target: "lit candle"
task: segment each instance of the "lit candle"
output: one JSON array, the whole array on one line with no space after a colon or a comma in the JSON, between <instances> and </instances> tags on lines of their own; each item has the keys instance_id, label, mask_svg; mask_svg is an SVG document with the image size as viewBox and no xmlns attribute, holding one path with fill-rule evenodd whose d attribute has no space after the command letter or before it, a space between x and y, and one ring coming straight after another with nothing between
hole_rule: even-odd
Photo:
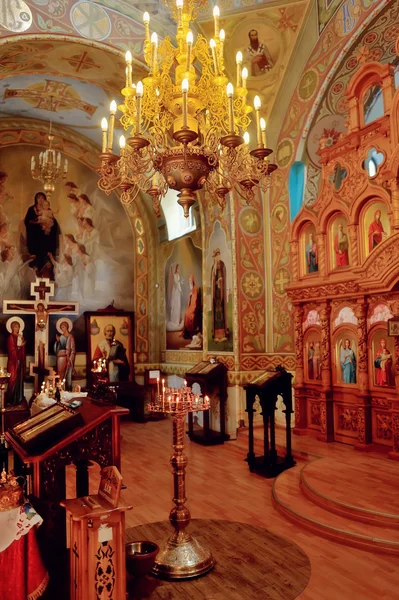
<instances>
[{"instance_id":1,"label":"lit candle","mask_svg":"<svg viewBox=\"0 0 399 600\"><path fill-rule=\"evenodd\" d=\"M260 120L260 124L262 141L262 145L266 148L266 122L264 118L261 118Z\"/></svg>"},{"instance_id":2,"label":"lit candle","mask_svg":"<svg viewBox=\"0 0 399 600\"><path fill-rule=\"evenodd\" d=\"M219 25L220 11L218 6L215 6L213 9L214 25L214 34L216 38L219 36Z\"/></svg>"},{"instance_id":3,"label":"lit candle","mask_svg":"<svg viewBox=\"0 0 399 600\"><path fill-rule=\"evenodd\" d=\"M228 103L229 123L229 131L232 135L233 134L235 133L234 128L234 114L233 99L234 89L232 83L229 82L227 85L226 90L227 95L228 99Z\"/></svg>"},{"instance_id":4,"label":"lit candle","mask_svg":"<svg viewBox=\"0 0 399 600\"><path fill-rule=\"evenodd\" d=\"M237 74L237 78L236 87L240 87L241 85L241 68L243 57L242 52L240 51L238 51L236 55Z\"/></svg>"},{"instance_id":5,"label":"lit candle","mask_svg":"<svg viewBox=\"0 0 399 600\"><path fill-rule=\"evenodd\" d=\"M121 135L119 139L120 153L121 158L124 154L124 152L126 144L125 136L123 135Z\"/></svg>"},{"instance_id":6,"label":"lit candle","mask_svg":"<svg viewBox=\"0 0 399 600\"><path fill-rule=\"evenodd\" d=\"M182 12L184 0L176 0L176 4L178 13L178 22L177 20L178 27L181 27L182 25Z\"/></svg>"},{"instance_id":7,"label":"lit candle","mask_svg":"<svg viewBox=\"0 0 399 600\"><path fill-rule=\"evenodd\" d=\"M188 95L189 83L187 78L184 78L182 82L182 111L183 121L182 128L187 128L188 126Z\"/></svg>"},{"instance_id":8,"label":"lit candle","mask_svg":"<svg viewBox=\"0 0 399 600\"><path fill-rule=\"evenodd\" d=\"M246 90L248 74L248 70L245 66L242 70L241 74L242 78L242 85Z\"/></svg>"},{"instance_id":9,"label":"lit candle","mask_svg":"<svg viewBox=\"0 0 399 600\"><path fill-rule=\"evenodd\" d=\"M158 37L157 33L153 32L151 36L152 57L152 73L154 76L157 72L157 55Z\"/></svg>"},{"instance_id":10,"label":"lit candle","mask_svg":"<svg viewBox=\"0 0 399 600\"><path fill-rule=\"evenodd\" d=\"M219 73L219 67L217 55L216 50L216 43L214 39L211 39L210 41L210 45L213 59L214 65L215 74L218 75Z\"/></svg>"},{"instance_id":11,"label":"lit candle","mask_svg":"<svg viewBox=\"0 0 399 600\"><path fill-rule=\"evenodd\" d=\"M220 56L223 57L224 46L225 36L225 30L223 29L221 29L219 34L220 44Z\"/></svg>"},{"instance_id":12,"label":"lit candle","mask_svg":"<svg viewBox=\"0 0 399 600\"><path fill-rule=\"evenodd\" d=\"M136 135L139 135L141 132L141 103L144 89L143 88L143 84L140 80L137 84L136 89Z\"/></svg>"},{"instance_id":13,"label":"lit candle","mask_svg":"<svg viewBox=\"0 0 399 600\"><path fill-rule=\"evenodd\" d=\"M158 376L157 379L157 395L159 399L160 393L160 380Z\"/></svg>"},{"instance_id":14,"label":"lit candle","mask_svg":"<svg viewBox=\"0 0 399 600\"><path fill-rule=\"evenodd\" d=\"M102 134L102 152L105 153L107 149L107 139L108 123L107 119L104 117L101 122Z\"/></svg>"},{"instance_id":15,"label":"lit candle","mask_svg":"<svg viewBox=\"0 0 399 600\"><path fill-rule=\"evenodd\" d=\"M132 55L130 51L128 50L125 55L126 65L126 88L130 87L132 84Z\"/></svg>"},{"instance_id":16,"label":"lit candle","mask_svg":"<svg viewBox=\"0 0 399 600\"><path fill-rule=\"evenodd\" d=\"M149 31L150 16L148 12L144 12L143 16L143 20L145 28L145 40L148 41L150 40L150 29Z\"/></svg>"},{"instance_id":17,"label":"lit candle","mask_svg":"<svg viewBox=\"0 0 399 600\"><path fill-rule=\"evenodd\" d=\"M114 127L115 119L115 115L117 108L116 102L113 100L110 105L110 115L108 133L108 149L112 152L113 143Z\"/></svg>"},{"instance_id":18,"label":"lit candle","mask_svg":"<svg viewBox=\"0 0 399 600\"><path fill-rule=\"evenodd\" d=\"M250 137L248 132L246 131L243 136L244 142L245 144L249 145Z\"/></svg>"},{"instance_id":19,"label":"lit candle","mask_svg":"<svg viewBox=\"0 0 399 600\"><path fill-rule=\"evenodd\" d=\"M35 160L34 156L32 156L31 161L31 170L34 170L35 166Z\"/></svg>"},{"instance_id":20,"label":"lit candle","mask_svg":"<svg viewBox=\"0 0 399 600\"><path fill-rule=\"evenodd\" d=\"M260 123L260 112L261 102L259 96L255 96L254 101L254 106L256 114L257 137L257 143L260 148L262 145L262 139Z\"/></svg>"},{"instance_id":21,"label":"lit candle","mask_svg":"<svg viewBox=\"0 0 399 600\"><path fill-rule=\"evenodd\" d=\"M191 53L193 41L193 35L191 31L188 31L186 38L187 48L186 67L186 71L190 71L191 61Z\"/></svg>"}]
</instances>

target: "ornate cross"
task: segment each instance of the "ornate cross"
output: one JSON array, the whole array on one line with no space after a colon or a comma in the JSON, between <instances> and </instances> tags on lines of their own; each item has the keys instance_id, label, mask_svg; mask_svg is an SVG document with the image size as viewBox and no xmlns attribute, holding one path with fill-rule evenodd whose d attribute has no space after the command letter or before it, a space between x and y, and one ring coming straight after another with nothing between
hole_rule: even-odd
<instances>
[{"instance_id":1,"label":"ornate cross","mask_svg":"<svg viewBox=\"0 0 399 600\"><path fill-rule=\"evenodd\" d=\"M29 374L34 376L34 391L37 392L40 388L40 384L44 379L46 375L54 375L54 369L48 366L48 322L50 314L55 313L70 315L79 313L79 302L68 302L50 301L50 297L54 295L54 283L47 278L38 278L31 283L30 290L34 300L3 300L3 313L18 315L22 314L35 315L35 357L34 362L30 363L30 369Z\"/></svg>"}]
</instances>

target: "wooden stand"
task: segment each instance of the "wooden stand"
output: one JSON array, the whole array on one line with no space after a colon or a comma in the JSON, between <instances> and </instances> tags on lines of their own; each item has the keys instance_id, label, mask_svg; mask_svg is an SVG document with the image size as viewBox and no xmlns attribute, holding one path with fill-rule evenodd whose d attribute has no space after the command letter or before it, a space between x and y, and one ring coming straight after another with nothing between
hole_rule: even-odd
<instances>
[{"instance_id":1,"label":"wooden stand","mask_svg":"<svg viewBox=\"0 0 399 600\"><path fill-rule=\"evenodd\" d=\"M282 367L277 367L274 373L266 372L249 385L245 386L246 394L246 410L248 414L249 434L249 450L246 458L251 472L255 472L266 477L273 477L296 464L293 457L291 447L291 432L292 394L291 384L292 376ZM277 455L275 439L275 420L274 416L278 395L282 396L285 405L286 425L286 454L284 458ZM255 411L253 407L257 395L262 409L264 429L264 456L255 457L254 448L253 415ZM269 439L269 426L270 428L270 442Z\"/></svg>"},{"instance_id":2,"label":"wooden stand","mask_svg":"<svg viewBox=\"0 0 399 600\"><path fill-rule=\"evenodd\" d=\"M200 385L203 396L207 395L211 399L217 396L220 404L220 432L210 429L210 411L203 412L203 428L194 428L193 417L193 413L188 413L188 433L189 439L204 445L214 445L223 443L231 437L226 432L226 422L225 407L227 399L227 368L223 363L203 361L186 373L185 377L189 387L196 383Z\"/></svg>"},{"instance_id":3,"label":"wooden stand","mask_svg":"<svg viewBox=\"0 0 399 600\"><path fill-rule=\"evenodd\" d=\"M117 406L100 406L93 404L89 398L84 398L80 407L75 411L82 416L82 424L72 431L62 434L40 453L29 452L20 442L11 429L5 435L6 440L15 452L15 473L19 475L27 475L29 483L28 492L33 498L38 511L43 516L44 521L39 533L48 552L53 556L56 548L65 546L65 516L58 503L66 497L65 469L68 464L76 465L76 496L88 495L88 471L89 461L93 460L102 467L113 465L120 469L120 425L119 420L121 415L128 414L128 410ZM41 427L37 427L38 435L47 429L45 420ZM47 432L51 436L51 429Z\"/></svg>"},{"instance_id":4,"label":"wooden stand","mask_svg":"<svg viewBox=\"0 0 399 600\"><path fill-rule=\"evenodd\" d=\"M126 597L125 533L125 512L131 510L132 506L118 506L114 508L105 500L98 495L61 501L60 505L66 508L70 543L70 598L74 600L120 600Z\"/></svg>"}]
</instances>

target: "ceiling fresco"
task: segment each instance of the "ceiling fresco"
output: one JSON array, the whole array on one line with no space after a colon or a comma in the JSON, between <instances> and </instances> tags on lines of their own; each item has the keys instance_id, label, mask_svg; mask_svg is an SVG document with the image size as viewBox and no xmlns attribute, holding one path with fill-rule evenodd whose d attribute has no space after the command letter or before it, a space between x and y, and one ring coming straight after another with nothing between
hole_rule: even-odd
<instances>
[{"instance_id":1,"label":"ceiling fresco","mask_svg":"<svg viewBox=\"0 0 399 600\"><path fill-rule=\"evenodd\" d=\"M258 94L263 102L262 111L267 118L270 114L279 88L285 73L307 11L308 2L304 1L282 6L267 7L267 3L257 4L257 10L247 12L225 18L221 16L220 27L225 29L226 38L225 45L226 68L230 77L234 79L236 71L235 59L237 51L241 51L243 55L243 66L248 68L247 88L254 94ZM201 31L208 39L213 36L214 24L212 20L199 24Z\"/></svg>"}]
</instances>

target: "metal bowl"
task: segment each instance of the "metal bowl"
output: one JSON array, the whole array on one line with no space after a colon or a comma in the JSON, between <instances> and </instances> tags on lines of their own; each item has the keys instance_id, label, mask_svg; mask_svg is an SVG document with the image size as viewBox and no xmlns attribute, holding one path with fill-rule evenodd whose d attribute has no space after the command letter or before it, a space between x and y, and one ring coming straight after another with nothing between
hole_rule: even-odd
<instances>
[{"instance_id":1,"label":"metal bowl","mask_svg":"<svg viewBox=\"0 0 399 600\"><path fill-rule=\"evenodd\" d=\"M156 556L160 550L156 543L148 541L137 541L126 544L126 568L130 575L137 577L143 577L150 572L154 564Z\"/></svg>"}]
</instances>

